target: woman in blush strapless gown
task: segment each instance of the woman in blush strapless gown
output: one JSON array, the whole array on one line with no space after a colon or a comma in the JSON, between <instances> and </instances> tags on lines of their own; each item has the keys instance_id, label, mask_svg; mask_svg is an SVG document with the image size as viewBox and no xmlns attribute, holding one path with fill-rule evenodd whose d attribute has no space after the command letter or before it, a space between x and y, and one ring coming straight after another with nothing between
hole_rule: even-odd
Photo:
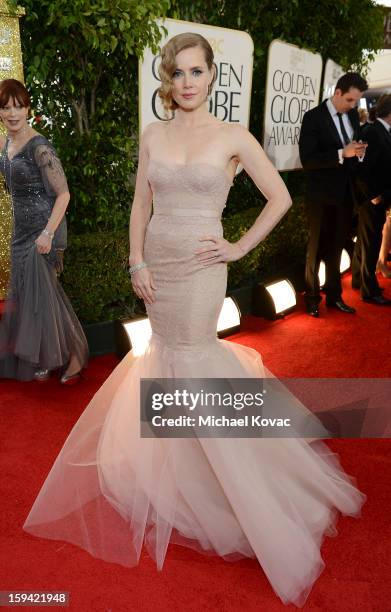
<instances>
[{"instance_id":1,"label":"woman in blush strapless gown","mask_svg":"<svg viewBox=\"0 0 391 612\"><path fill-rule=\"evenodd\" d=\"M319 549L325 534L334 535L337 513L358 517L365 498L339 464L338 458L321 439L313 442L300 438L261 439L251 438L141 438L139 408L140 378L221 378L264 377L261 358L255 350L216 338L217 319L226 293L227 262L237 260L261 242L290 207L291 200L283 182L255 139L242 126L224 124L208 113L206 100L215 79L212 49L202 36L186 33L172 38L162 50L160 95L167 108L176 111L172 121L152 123L144 132L140 146L140 158L130 227L132 286L145 301L153 333L146 352L137 358L130 351L99 390L74 427L51 470L23 527L36 536L69 541L104 560L130 566L137 564L144 543L161 570L169 543L177 543L231 560L243 557L256 557L281 601L302 606L324 565ZM269 200L252 227L234 245L224 240L220 218L239 161Z\"/></svg>"}]
</instances>

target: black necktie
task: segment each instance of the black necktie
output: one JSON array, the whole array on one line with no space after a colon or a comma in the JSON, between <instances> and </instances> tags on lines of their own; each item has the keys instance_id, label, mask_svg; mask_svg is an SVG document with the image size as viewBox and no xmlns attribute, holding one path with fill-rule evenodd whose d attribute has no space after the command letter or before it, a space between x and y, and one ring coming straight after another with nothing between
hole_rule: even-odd
<instances>
[{"instance_id":1,"label":"black necktie","mask_svg":"<svg viewBox=\"0 0 391 612\"><path fill-rule=\"evenodd\" d=\"M338 112L337 113L337 117L338 115L341 131L343 138L344 144L347 145L350 143L350 140L346 131L342 118L342 114Z\"/></svg>"}]
</instances>

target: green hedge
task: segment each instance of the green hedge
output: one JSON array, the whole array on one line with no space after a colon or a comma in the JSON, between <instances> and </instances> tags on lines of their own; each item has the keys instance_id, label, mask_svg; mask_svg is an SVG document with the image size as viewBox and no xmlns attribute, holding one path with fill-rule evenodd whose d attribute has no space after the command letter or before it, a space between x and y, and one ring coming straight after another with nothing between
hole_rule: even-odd
<instances>
[{"instance_id":1,"label":"green hedge","mask_svg":"<svg viewBox=\"0 0 391 612\"><path fill-rule=\"evenodd\" d=\"M115 319L124 316L133 316L144 311L142 302L133 293L127 269L128 249L128 235L126 230L107 233L103 232L70 236L70 244L65 254L64 271L61 277L61 282L79 317L85 323L89 323ZM229 264L228 288L235 288L257 278L276 275L290 263L304 260L307 235L302 200L296 200L288 213L269 236L257 247L241 260ZM230 241L236 241L252 224L260 212L260 208L252 208L238 212L223 220L225 238Z\"/></svg>"},{"instance_id":2,"label":"green hedge","mask_svg":"<svg viewBox=\"0 0 391 612\"><path fill-rule=\"evenodd\" d=\"M262 279L277 275L281 271L294 264L304 261L308 235L302 199L295 199L290 210L269 236L245 257L238 261L229 264L228 288L233 289L251 280ZM243 233L249 229L260 212L260 208L250 208L223 220L225 238L233 242L239 239Z\"/></svg>"}]
</instances>

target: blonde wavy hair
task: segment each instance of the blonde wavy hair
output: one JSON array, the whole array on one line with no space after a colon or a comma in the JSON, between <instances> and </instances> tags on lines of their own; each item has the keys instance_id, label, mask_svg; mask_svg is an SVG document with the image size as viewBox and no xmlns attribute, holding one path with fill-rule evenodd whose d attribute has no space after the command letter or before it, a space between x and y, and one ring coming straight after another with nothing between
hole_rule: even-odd
<instances>
[{"instance_id":1,"label":"blonde wavy hair","mask_svg":"<svg viewBox=\"0 0 391 612\"><path fill-rule=\"evenodd\" d=\"M171 38L163 47L161 51L161 62L159 68L159 73L161 80L161 85L158 92L160 98L167 115L178 107L178 105L173 98L172 93L172 81L176 66L176 55L181 51L188 48L199 47L203 49L206 63L209 69L212 70L214 65L214 56L212 48L208 41L204 37L199 34L193 33L182 33ZM210 95L215 81L217 77L217 73L215 69L212 82L208 89L208 95Z\"/></svg>"}]
</instances>

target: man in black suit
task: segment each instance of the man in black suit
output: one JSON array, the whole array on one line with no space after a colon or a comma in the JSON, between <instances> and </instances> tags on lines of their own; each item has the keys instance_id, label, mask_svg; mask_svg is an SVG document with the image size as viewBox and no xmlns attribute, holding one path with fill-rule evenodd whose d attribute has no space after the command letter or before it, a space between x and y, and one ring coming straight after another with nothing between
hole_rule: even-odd
<instances>
[{"instance_id":1,"label":"man in black suit","mask_svg":"<svg viewBox=\"0 0 391 612\"><path fill-rule=\"evenodd\" d=\"M386 94L380 98L376 107L377 115L376 121L365 128L362 132L363 138L367 141L368 145L361 169L360 176L364 198L359 208L358 235L352 265L352 287L361 289L361 296L364 301L380 305L391 305L391 301L383 297L376 276L376 267L382 239L382 230L385 222L387 209L391 207L391 94Z\"/></svg>"},{"instance_id":2,"label":"man in black suit","mask_svg":"<svg viewBox=\"0 0 391 612\"><path fill-rule=\"evenodd\" d=\"M326 271L326 283L324 287L327 306L336 308L345 313L354 313L355 310L343 302L340 275L340 258L351 224L353 209L356 198L356 177L359 164L358 159L364 154L366 145L358 142L359 136L359 118L356 106L363 93L367 88L367 82L358 73L349 72L339 78L333 96L304 114L299 141L300 158L307 178L306 204L309 226L309 239L306 262L306 292L305 297L308 314L319 317L320 290L318 277L320 261L324 259Z\"/></svg>"}]
</instances>

